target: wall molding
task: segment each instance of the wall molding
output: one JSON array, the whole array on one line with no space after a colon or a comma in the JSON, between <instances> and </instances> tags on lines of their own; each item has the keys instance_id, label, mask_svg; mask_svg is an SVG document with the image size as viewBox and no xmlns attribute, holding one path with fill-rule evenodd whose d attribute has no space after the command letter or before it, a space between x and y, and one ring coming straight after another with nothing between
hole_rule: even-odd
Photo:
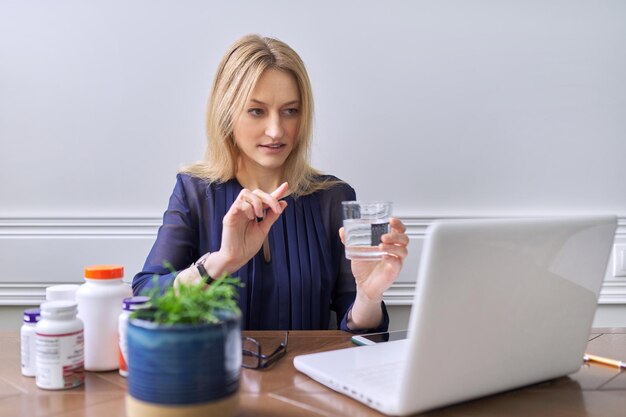
<instances>
[{"instance_id":1,"label":"wall molding","mask_svg":"<svg viewBox=\"0 0 626 417\"><path fill-rule=\"evenodd\" d=\"M115 236L149 236L154 237L162 221L162 217L60 217L4 218L0 217L0 238L45 237L70 236L78 237Z\"/></svg>"},{"instance_id":2,"label":"wall molding","mask_svg":"<svg viewBox=\"0 0 626 417\"><path fill-rule=\"evenodd\" d=\"M162 220L160 216L97 217L76 216L72 217L0 217L0 246L0 258L4 272L0 279L0 306L22 306L39 304L44 300L46 286L62 283L81 282L83 277L78 277L74 270L81 270L83 265L61 267L58 274L46 274L45 279L41 279L42 272L28 275L24 270L33 266L24 260L43 259L33 254L42 247L50 248L52 259L66 258L65 253L84 247L88 253L90 245L98 248L103 245L113 251L118 251L121 257L126 256L134 266L142 263L155 237ZM403 215L399 217L407 227L407 233L412 242L421 242L425 237L428 226L436 220L451 220L502 217L516 217L498 215L442 216ZM417 265L405 265L405 272L385 295L385 303L394 306L410 306L413 301ZM610 274L612 268L608 268L607 275L600 294L599 304L626 304L626 278L622 279L613 278ZM626 216L618 217L618 227L616 233L616 242L626 243ZM417 264L420 255L414 253L410 262ZM4 248L16 248L14 256ZM57 240L52 246L49 240ZM71 256L66 263L72 263ZM133 277L126 276L128 281ZM415 247L422 247L411 243Z\"/></svg>"}]
</instances>

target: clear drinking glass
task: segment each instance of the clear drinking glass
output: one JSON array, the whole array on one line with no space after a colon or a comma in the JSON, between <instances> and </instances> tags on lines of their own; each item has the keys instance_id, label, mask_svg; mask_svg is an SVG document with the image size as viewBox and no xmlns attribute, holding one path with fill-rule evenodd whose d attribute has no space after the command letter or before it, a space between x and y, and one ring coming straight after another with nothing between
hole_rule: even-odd
<instances>
[{"instance_id":1,"label":"clear drinking glass","mask_svg":"<svg viewBox=\"0 0 626 417\"><path fill-rule=\"evenodd\" d=\"M381 236L389 232L389 217L391 213L392 203L385 201L376 201L372 202L360 201L347 201L342 202L343 210L343 219L345 247L346 258L356 260L370 260L374 261L382 259L386 252L379 250L378 246L381 242Z\"/></svg>"}]
</instances>

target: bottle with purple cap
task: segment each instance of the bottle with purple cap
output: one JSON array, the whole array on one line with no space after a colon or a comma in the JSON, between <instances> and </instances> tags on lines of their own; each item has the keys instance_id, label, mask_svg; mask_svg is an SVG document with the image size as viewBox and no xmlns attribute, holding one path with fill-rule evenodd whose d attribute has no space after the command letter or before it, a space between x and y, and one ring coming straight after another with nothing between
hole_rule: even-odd
<instances>
[{"instance_id":1,"label":"bottle with purple cap","mask_svg":"<svg viewBox=\"0 0 626 417\"><path fill-rule=\"evenodd\" d=\"M22 375L29 377L36 377L36 325L41 316L39 308L32 308L24 311L23 325L22 325L20 333L21 341L21 369Z\"/></svg>"},{"instance_id":2,"label":"bottle with purple cap","mask_svg":"<svg viewBox=\"0 0 626 417\"><path fill-rule=\"evenodd\" d=\"M119 374L127 378L128 374L127 336L128 320L130 314L135 310L146 307L150 298L145 296L135 296L133 297L125 298L122 304L123 310L119 317L118 325L119 335Z\"/></svg>"}]
</instances>

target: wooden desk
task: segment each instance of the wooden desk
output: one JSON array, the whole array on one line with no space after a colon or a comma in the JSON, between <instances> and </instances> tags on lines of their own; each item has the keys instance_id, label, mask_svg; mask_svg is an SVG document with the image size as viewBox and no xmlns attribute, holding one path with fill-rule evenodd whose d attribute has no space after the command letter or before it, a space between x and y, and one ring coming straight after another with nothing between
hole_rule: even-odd
<instances>
[{"instance_id":1,"label":"wooden desk","mask_svg":"<svg viewBox=\"0 0 626 417\"><path fill-rule=\"evenodd\" d=\"M241 380L241 404L239 416L380 416L382 415L313 381L295 370L292 363L293 357L299 354L352 346L349 334L338 331L290 331L287 356L270 369L262 371L243 370ZM585 365L573 375L423 414L430 416L626 416L626 372L600 365ZM0 417L32 416L79 417L116 417L125 415L126 380L115 372L87 373L85 386L67 391L45 391L37 388L34 379L21 376L20 369L19 335L15 332L0 333ZM588 351L599 355L626 360L626 329L595 330L590 337ZM270 350L279 344L285 332L245 332L256 338Z\"/></svg>"}]
</instances>

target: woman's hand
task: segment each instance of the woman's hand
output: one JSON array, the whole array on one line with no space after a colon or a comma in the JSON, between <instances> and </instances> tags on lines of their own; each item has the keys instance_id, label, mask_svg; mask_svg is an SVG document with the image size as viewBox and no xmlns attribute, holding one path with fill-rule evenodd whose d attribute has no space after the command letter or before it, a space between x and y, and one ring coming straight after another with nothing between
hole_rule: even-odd
<instances>
[{"instance_id":1,"label":"woman's hand","mask_svg":"<svg viewBox=\"0 0 626 417\"><path fill-rule=\"evenodd\" d=\"M253 257L260 249L272 226L288 204L284 201L278 201L286 194L289 184L285 182L270 194L257 189L253 191L243 189L224 217L223 222L222 241L220 251L211 253L204 261L204 266L210 276L214 278L220 278L225 272L232 273L239 269ZM203 281L196 267L193 265L178 274L173 284L176 289L182 283L188 284L199 283Z\"/></svg>"},{"instance_id":2,"label":"woman's hand","mask_svg":"<svg viewBox=\"0 0 626 417\"><path fill-rule=\"evenodd\" d=\"M370 328L377 327L382 317L380 306L384 293L393 283L400 273L404 260L408 254L407 248L409 241L404 224L398 218L390 218L390 232L382 236L379 249L387 253L380 262L371 261L351 260L351 268L356 281L357 295L351 314L352 328ZM339 231L341 240L344 244L344 231L343 226Z\"/></svg>"},{"instance_id":3,"label":"woman's hand","mask_svg":"<svg viewBox=\"0 0 626 417\"><path fill-rule=\"evenodd\" d=\"M285 182L270 194L257 189L253 191L243 189L224 217L223 222L222 240L219 252L211 253L205 262L205 267L211 277L219 277L225 272L231 273L239 269L253 257L260 249L271 227L288 204L284 201L279 201L287 192L289 184Z\"/></svg>"}]
</instances>

